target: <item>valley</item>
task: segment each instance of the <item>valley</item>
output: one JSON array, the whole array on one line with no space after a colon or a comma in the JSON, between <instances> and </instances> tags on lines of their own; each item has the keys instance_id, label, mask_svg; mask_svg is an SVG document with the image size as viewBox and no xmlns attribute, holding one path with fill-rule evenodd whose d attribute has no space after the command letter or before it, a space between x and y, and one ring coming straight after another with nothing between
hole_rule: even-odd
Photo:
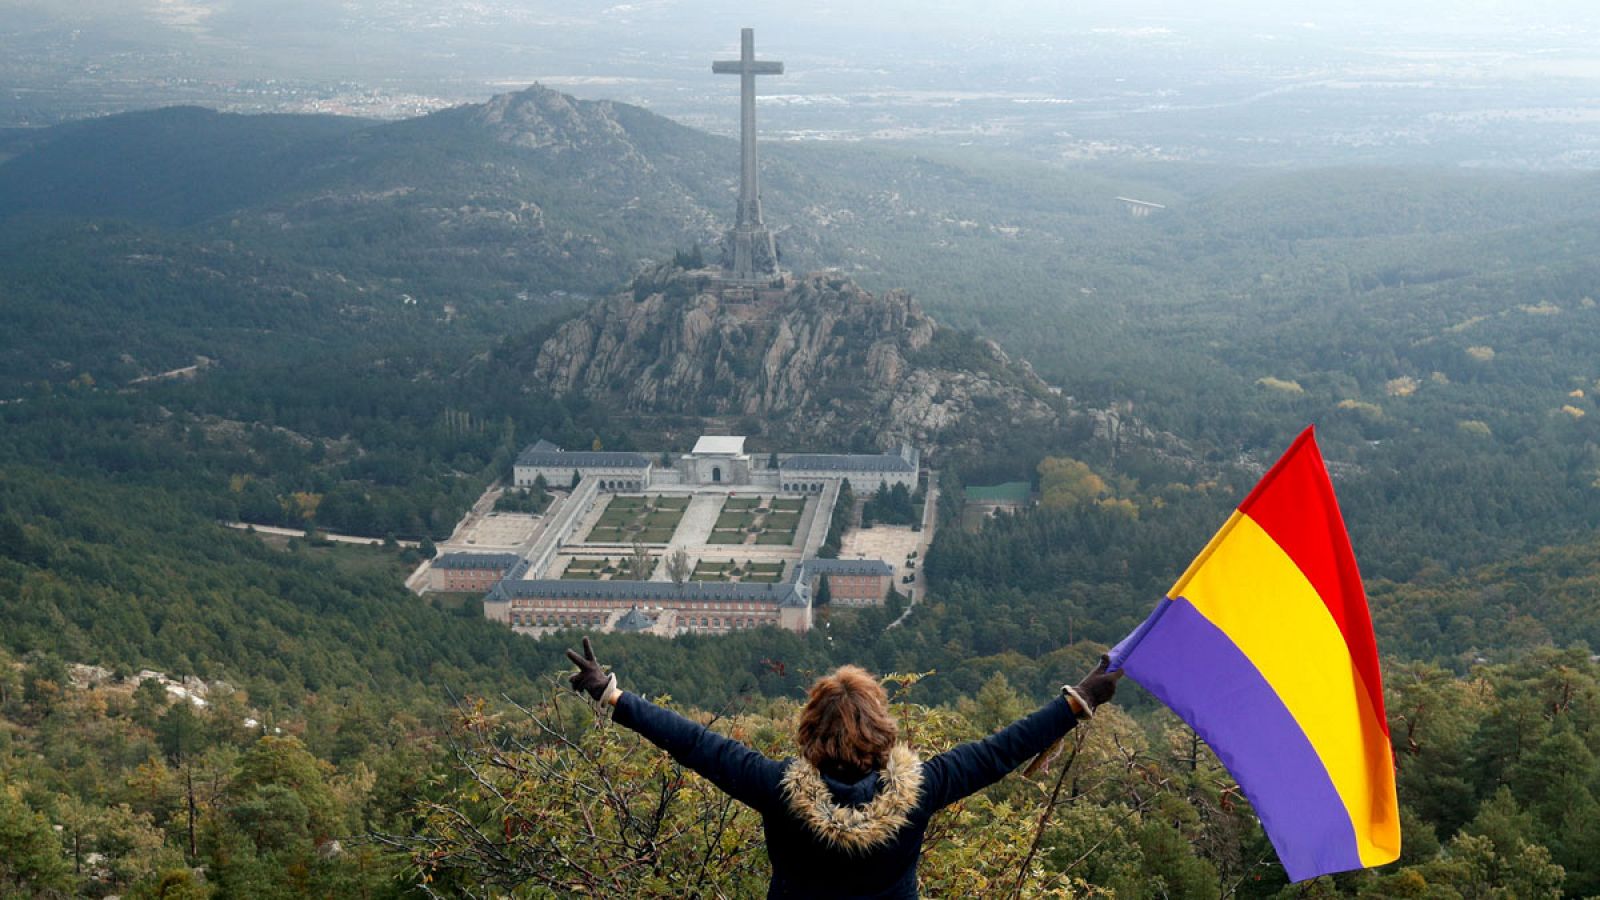
<instances>
[{"instance_id":1,"label":"valley","mask_svg":"<svg viewBox=\"0 0 1600 900\"><path fill-rule=\"evenodd\" d=\"M1319 883L1329 895L1403 896L1419 882L1445 896L1487 883L1502 896L1587 896L1599 883L1593 742L1600 733L1600 630L1592 574L1600 516L1598 178L1585 172L1473 171L1404 165L1286 169L1179 159L1056 161L946 141L764 144L762 199L785 273L730 291L713 270L737 191L737 144L631 105L538 87L398 121L157 109L10 135L0 167L0 304L0 493L0 812L23 828L39 884L99 895L209 879L195 896L408 895L425 872L440 891L546 889L693 895L699 876L738 896L761 885L758 825L616 730L597 729L565 688L562 652L588 627L622 679L773 752L790 752L789 723L810 679L848 661L888 675L898 715L930 749L985 735L1086 672L1101 652L1140 622L1293 435L1315 422L1370 596L1399 768L1406 851L1394 866ZM931 843L924 890L964 894L994 883L1115 890L1119 896L1295 896L1246 802L1195 735L1131 684L1085 739L1037 875L1017 874L1046 784L1012 779L955 811ZM537 574L567 591L672 590L670 552L692 548L687 578L724 600L791 584L816 538L892 566L883 603L815 603L809 629L777 627L749 609L719 609L669 639L591 606L516 609L489 595L503 569L439 566L440 589L417 597L404 575L453 556L540 551L539 514L573 520ZM857 503L825 503L833 477L783 477L785 463L893 455L904 441L920 450L922 508L853 486ZM597 825L660 872L544 852L555 823L572 824L595 759L623 785ZM68 682L67 663L233 685L223 711L196 711L119 682L103 693ZM569 510L567 459L519 481L539 440L570 454L624 454L679 482L645 485L614 471ZM688 483L724 484L690 448L700 436L740 436L752 483L691 498ZM56 848L59 823L101 855L84 875ZM485 841L503 856L494 873L471 868ZM845 534L838 509L887 523ZM326 546L318 533L376 540L376 547ZM493 483L526 491L498 515ZM269 543L226 522L284 530ZM664 811L649 825L630 810L649 801Z\"/></svg>"}]
</instances>

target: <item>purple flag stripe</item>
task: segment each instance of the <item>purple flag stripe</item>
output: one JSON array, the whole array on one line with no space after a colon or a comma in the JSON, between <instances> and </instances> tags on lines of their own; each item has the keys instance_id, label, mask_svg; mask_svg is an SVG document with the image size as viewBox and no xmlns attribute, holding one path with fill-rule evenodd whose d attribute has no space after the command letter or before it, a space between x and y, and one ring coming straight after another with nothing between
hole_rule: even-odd
<instances>
[{"instance_id":1,"label":"purple flag stripe","mask_svg":"<svg viewBox=\"0 0 1600 900\"><path fill-rule=\"evenodd\" d=\"M1126 658L1131 655L1151 629L1152 630L1161 619L1163 615L1172 605L1171 601L1164 598L1144 621L1114 646L1108 653L1109 661L1108 672L1115 672L1121 669Z\"/></svg>"},{"instance_id":2,"label":"purple flag stripe","mask_svg":"<svg viewBox=\"0 0 1600 900\"><path fill-rule=\"evenodd\" d=\"M1312 745L1269 683L1229 638L1182 597L1162 603L1137 633L1138 639L1122 649L1120 663L1125 672L1179 715L1208 743L1248 797L1291 880L1298 881L1327 873L1363 868L1350 815Z\"/></svg>"}]
</instances>

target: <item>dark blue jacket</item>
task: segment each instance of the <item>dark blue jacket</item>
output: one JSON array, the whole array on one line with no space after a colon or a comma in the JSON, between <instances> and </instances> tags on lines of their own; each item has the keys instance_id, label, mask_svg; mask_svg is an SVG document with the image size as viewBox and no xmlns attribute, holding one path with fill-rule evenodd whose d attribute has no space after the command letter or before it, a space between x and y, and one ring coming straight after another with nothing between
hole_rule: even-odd
<instances>
[{"instance_id":1,"label":"dark blue jacket","mask_svg":"<svg viewBox=\"0 0 1600 900\"><path fill-rule=\"evenodd\" d=\"M1065 699L1057 699L988 738L959 745L920 764L920 785L901 811L906 821L869 848L849 850L823 840L805 809L793 801L797 772L816 771L795 760L776 761L626 691L617 702L613 718L671 754L674 758L762 816L772 874L768 898L917 898L916 868L928 822L936 811L992 784L1064 735L1078 722ZM834 803L843 808L862 808L885 790L885 772L874 772L851 784L818 775Z\"/></svg>"}]
</instances>

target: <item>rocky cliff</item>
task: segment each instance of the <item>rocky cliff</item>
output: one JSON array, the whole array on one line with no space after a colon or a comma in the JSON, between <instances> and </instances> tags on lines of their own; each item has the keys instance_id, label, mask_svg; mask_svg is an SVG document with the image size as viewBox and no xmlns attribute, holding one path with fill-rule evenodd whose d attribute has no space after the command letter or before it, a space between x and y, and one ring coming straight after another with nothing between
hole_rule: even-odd
<instances>
[{"instance_id":1,"label":"rocky cliff","mask_svg":"<svg viewBox=\"0 0 1600 900\"><path fill-rule=\"evenodd\" d=\"M755 417L766 434L793 440L796 446L893 448L904 440L935 451L977 444L996 429L1053 428L1060 422L1050 391L1025 363L1014 362L993 342L940 327L903 291L872 294L836 273L788 276L758 291L725 289L708 272L662 267L638 277L632 290L598 301L584 314L564 325L539 348L532 373L536 382L562 395L576 393L605 399L631 411L714 417Z\"/></svg>"}]
</instances>

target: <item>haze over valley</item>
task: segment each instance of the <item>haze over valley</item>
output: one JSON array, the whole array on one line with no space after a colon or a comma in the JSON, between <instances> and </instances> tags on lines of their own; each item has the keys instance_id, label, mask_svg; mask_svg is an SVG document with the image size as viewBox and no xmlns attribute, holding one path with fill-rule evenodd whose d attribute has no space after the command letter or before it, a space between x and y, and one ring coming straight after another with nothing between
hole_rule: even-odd
<instances>
[{"instance_id":1,"label":"haze over valley","mask_svg":"<svg viewBox=\"0 0 1600 900\"><path fill-rule=\"evenodd\" d=\"M456 7L406 0L288 4L238 0L41 3L10 0L0 41L0 127L46 125L68 118L185 102L244 112L317 112L399 119L538 83L588 98L628 101L713 133L734 134L737 120L725 86L703 77L706 60L730 47L728 22L756 26L791 69L760 98L768 139L918 142L1016 152L1041 161L1140 160L1276 165L1403 163L1554 169L1595 168L1600 130L1600 17L1583 2L1350 4L1320 10L1241 1L1211 6L1202 13L1154 0L1131 4L992 3L976 18L964 3L809 4L803 11L781 3L479 3Z\"/></svg>"}]
</instances>

